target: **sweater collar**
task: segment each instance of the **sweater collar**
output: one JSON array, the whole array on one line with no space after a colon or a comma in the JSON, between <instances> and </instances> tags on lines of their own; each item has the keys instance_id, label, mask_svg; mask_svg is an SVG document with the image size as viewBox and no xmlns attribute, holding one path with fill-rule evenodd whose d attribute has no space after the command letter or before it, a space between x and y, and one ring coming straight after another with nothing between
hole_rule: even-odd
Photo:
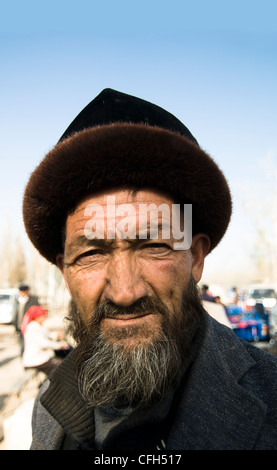
<instances>
[{"instance_id":1,"label":"sweater collar","mask_svg":"<svg viewBox=\"0 0 277 470\"><path fill-rule=\"evenodd\" d=\"M94 439L94 427L93 410L86 405L79 392L77 381L74 374L74 364L77 350L73 350L63 361L61 365L50 375L50 385L41 398L41 403L47 410L60 424L66 433L70 433L77 442L90 446Z\"/></svg>"}]
</instances>

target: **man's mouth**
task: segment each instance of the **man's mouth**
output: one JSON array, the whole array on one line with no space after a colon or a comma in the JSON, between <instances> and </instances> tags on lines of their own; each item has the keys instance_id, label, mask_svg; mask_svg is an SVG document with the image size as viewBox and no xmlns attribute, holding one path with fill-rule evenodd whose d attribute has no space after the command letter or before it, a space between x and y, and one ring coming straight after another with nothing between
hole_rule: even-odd
<instances>
[{"instance_id":1,"label":"man's mouth","mask_svg":"<svg viewBox=\"0 0 277 470\"><path fill-rule=\"evenodd\" d=\"M119 328L138 325L143 323L143 322L147 323L152 319L154 315L157 316L152 312L142 312L144 313L124 314L119 314L110 316L106 316L106 317L102 319L104 324Z\"/></svg>"},{"instance_id":2,"label":"man's mouth","mask_svg":"<svg viewBox=\"0 0 277 470\"><path fill-rule=\"evenodd\" d=\"M143 313L125 314L118 314L110 316L108 315L104 318L109 318L109 319L126 321L144 317L152 314L152 312L141 312Z\"/></svg>"}]
</instances>

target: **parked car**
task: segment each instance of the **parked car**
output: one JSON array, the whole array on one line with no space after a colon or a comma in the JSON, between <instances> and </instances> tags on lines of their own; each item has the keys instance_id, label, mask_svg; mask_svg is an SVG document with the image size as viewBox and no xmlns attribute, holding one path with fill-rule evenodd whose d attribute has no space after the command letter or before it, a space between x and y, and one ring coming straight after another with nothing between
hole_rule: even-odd
<instances>
[{"instance_id":1,"label":"parked car","mask_svg":"<svg viewBox=\"0 0 277 470\"><path fill-rule=\"evenodd\" d=\"M262 303L265 308L266 309L270 309L274 307L277 303L277 293L275 289L275 286L269 285L257 284L259 285L254 285L250 286L248 293L246 302L248 306L254 306L258 303Z\"/></svg>"},{"instance_id":2,"label":"parked car","mask_svg":"<svg viewBox=\"0 0 277 470\"><path fill-rule=\"evenodd\" d=\"M271 307L269 318L269 323L270 335L272 339L276 342L277 340L277 303L272 309Z\"/></svg>"},{"instance_id":3,"label":"parked car","mask_svg":"<svg viewBox=\"0 0 277 470\"><path fill-rule=\"evenodd\" d=\"M0 324L10 324L14 323L17 309L17 305L18 291L17 289L1 289L0 292Z\"/></svg>"}]
</instances>

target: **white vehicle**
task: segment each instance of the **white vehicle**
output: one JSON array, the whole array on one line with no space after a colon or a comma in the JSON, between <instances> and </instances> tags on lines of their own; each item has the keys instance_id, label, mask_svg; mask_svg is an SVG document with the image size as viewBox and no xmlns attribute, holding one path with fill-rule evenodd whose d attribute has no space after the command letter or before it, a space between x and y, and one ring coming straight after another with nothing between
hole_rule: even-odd
<instances>
[{"instance_id":1,"label":"white vehicle","mask_svg":"<svg viewBox=\"0 0 277 470\"><path fill-rule=\"evenodd\" d=\"M271 309L270 313L269 324L271 337L275 339L276 341L277 335L277 304Z\"/></svg>"},{"instance_id":2,"label":"white vehicle","mask_svg":"<svg viewBox=\"0 0 277 470\"><path fill-rule=\"evenodd\" d=\"M248 293L248 297L246 302L248 306L255 306L257 302L258 303L262 303L265 309L270 309L274 307L277 303L277 293L275 287L276 286L259 284L260 285L254 285L250 286Z\"/></svg>"},{"instance_id":3,"label":"white vehicle","mask_svg":"<svg viewBox=\"0 0 277 470\"><path fill-rule=\"evenodd\" d=\"M18 289L0 289L0 324L11 324L14 322L17 308Z\"/></svg>"}]
</instances>

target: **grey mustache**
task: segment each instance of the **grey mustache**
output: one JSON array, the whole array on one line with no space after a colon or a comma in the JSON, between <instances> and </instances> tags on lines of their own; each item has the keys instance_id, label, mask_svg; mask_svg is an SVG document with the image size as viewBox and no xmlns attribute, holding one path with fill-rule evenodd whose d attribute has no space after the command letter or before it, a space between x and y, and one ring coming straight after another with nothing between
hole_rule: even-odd
<instances>
[{"instance_id":1,"label":"grey mustache","mask_svg":"<svg viewBox=\"0 0 277 470\"><path fill-rule=\"evenodd\" d=\"M124 306L118 305L110 301L105 301L96 308L94 313L94 317L98 319L102 319L106 317L114 317L118 315L129 315L134 314L145 313L149 311L165 315L168 310L164 303L158 299L154 299L150 297L144 297L139 299L132 304L128 306Z\"/></svg>"}]
</instances>

